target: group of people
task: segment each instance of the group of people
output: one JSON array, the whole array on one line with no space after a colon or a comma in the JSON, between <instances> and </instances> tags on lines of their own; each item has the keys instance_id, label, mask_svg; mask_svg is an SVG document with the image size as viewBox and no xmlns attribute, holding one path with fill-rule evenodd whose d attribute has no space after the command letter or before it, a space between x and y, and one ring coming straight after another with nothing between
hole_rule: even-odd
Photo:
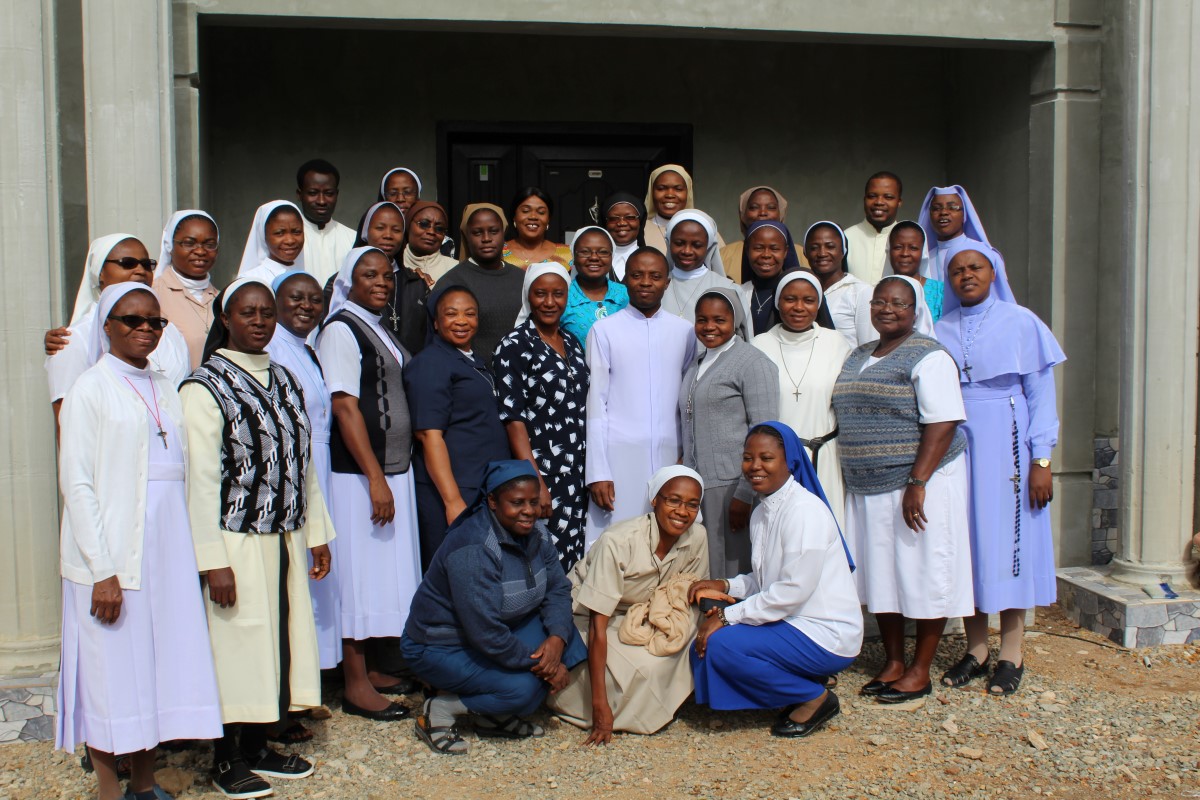
<instances>
[{"instance_id":1,"label":"group of people","mask_svg":"<svg viewBox=\"0 0 1200 800\"><path fill-rule=\"evenodd\" d=\"M1058 434L1053 367L1066 359L1047 326L1014 299L1003 264L962 186L930 188L916 221L899 221L902 181L883 171L866 181L863 221L848 228L822 219L793 239L781 193L754 185L739 196L740 236L726 245L682 165L653 170L644 199L621 191L601 204L601 224L577 229L568 246L547 239L554 202L536 186L522 189L509 207L468 204L453 238L448 215L407 167L389 170L355 230L334 221L340 174L320 159L297 171L297 201L275 200L258 208L236 279L219 291L209 278L221 247L216 220L196 209L169 218L157 260L137 238L117 232L92 241L70 326L46 333L47 368L59 435L62 530L63 629L57 746L69 751L86 741L103 798L166 798L153 779L154 748L165 741L215 739L212 783L231 799L269 795L271 779L305 778L315 767L268 744L312 735L295 716L321 704L321 670L341 669L344 712L388 723L412 715L394 696L424 689L415 735L440 755L468 752L457 723L469 716L477 735L517 739L545 733L529 716L543 705L603 745L617 732L651 734L667 725L688 696L715 709L780 709L772 735L806 737L839 713L835 676L860 656L864 607L877 618L886 657L861 693L894 704L932 692L931 666L948 618L965 619L967 650L939 681L950 688L987 676L990 693L1009 695L1021 684L1024 609L1054 601L1050 455ZM987 615L1001 615L1000 651L992 669ZM916 651L906 658L905 622L916 621ZM122 793L118 756L128 756L129 790Z\"/></svg>"}]
</instances>

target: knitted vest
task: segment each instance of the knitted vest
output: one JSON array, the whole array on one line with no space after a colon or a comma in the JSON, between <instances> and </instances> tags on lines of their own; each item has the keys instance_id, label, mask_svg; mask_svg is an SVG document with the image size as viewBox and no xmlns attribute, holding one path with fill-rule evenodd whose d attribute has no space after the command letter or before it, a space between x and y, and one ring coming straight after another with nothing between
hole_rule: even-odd
<instances>
[{"instance_id":1,"label":"knitted vest","mask_svg":"<svg viewBox=\"0 0 1200 800\"><path fill-rule=\"evenodd\" d=\"M838 419L840 461L847 488L857 494L878 494L892 491L905 485L916 458L923 426L920 422L916 393L911 381L912 370L921 359L933 351L946 349L931 337L914 333L891 353L872 366L860 370L875 348L874 342L859 347L849 355L835 384L831 401ZM947 452L937 467L944 466L963 452L966 445L965 434L958 428Z\"/></svg>"},{"instance_id":2,"label":"knitted vest","mask_svg":"<svg viewBox=\"0 0 1200 800\"><path fill-rule=\"evenodd\" d=\"M341 311L329 320L344 322L355 338L361 354L361 362L358 404L363 417L372 451L385 474L400 474L410 469L412 446L412 428L402 375L403 365L396 360L375 331L353 313ZM332 471L340 473L364 474L346 445L336 415L331 425L330 452ZM408 360L408 353L393 336L392 342Z\"/></svg>"},{"instance_id":3,"label":"knitted vest","mask_svg":"<svg viewBox=\"0 0 1200 800\"><path fill-rule=\"evenodd\" d=\"M299 383L287 369L275 363L270 363L270 386L264 387L251 375L219 354L215 354L185 380L205 387L218 403L225 420L221 445L221 528L230 532L263 534L293 531L305 524L306 512L305 475L310 453L310 430Z\"/></svg>"}]
</instances>

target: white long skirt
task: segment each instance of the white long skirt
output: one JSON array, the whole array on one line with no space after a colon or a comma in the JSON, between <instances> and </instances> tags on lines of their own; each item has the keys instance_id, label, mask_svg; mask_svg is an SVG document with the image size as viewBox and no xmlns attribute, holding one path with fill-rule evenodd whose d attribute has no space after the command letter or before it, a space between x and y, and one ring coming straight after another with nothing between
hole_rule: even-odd
<instances>
[{"instance_id":1,"label":"white long skirt","mask_svg":"<svg viewBox=\"0 0 1200 800\"><path fill-rule=\"evenodd\" d=\"M391 523L379 526L371 521L371 503L367 478L363 475L333 472L328 506L337 536L331 544L334 570L340 591L341 629L343 637L360 641L372 638L402 636L412 599L421 578L420 553L413 475L411 471L386 477L393 496L396 515Z\"/></svg>"},{"instance_id":2,"label":"white long skirt","mask_svg":"<svg viewBox=\"0 0 1200 800\"><path fill-rule=\"evenodd\" d=\"M139 590L123 590L123 602L117 622L104 625L91 616L92 586L63 580L61 671L57 696L56 747L71 752L83 741L100 752L123 754L152 749L160 742L181 739L210 739L222 736L221 707L195 556L189 527L182 465L150 466L156 477L177 478L149 481Z\"/></svg>"},{"instance_id":3,"label":"white long skirt","mask_svg":"<svg viewBox=\"0 0 1200 800\"><path fill-rule=\"evenodd\" d=\"M927 619L964 617L974 613L968 507L969 490L966 457L961 455L933 473L926 487L924 513L928 519L923 532L913 532L904 522L902 505L904 488L881 494L865 495L848 491L846 497L846 538L857 566L855 578L860 600L873 613L898 613L912 619Z\"/></svg>"},{"instance_id":4,"label":"white long skirt","mask_svg":"<svg viewBox=\"0 0 1200 800\"><path fill-rule=\"evenodd\" d=\"M335 556L329 575L319 581L309 581L317 640L320 669L335 669L342 660L342 634L340 589L337 577L337 560ZM328 508L331 508L331 465L328 439L321 441L314 437L311 450L312 454L311 468L316 470L319 486ZM330 543L331 553L336 545ZM309 562L311 568L312 560L310 551Z\"/></svg>"}]
</instances>

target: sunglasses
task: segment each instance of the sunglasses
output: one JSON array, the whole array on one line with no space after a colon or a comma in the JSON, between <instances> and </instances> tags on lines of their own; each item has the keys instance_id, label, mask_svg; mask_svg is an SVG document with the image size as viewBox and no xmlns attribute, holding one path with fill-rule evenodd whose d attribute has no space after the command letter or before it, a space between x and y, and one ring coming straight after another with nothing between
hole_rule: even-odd
<instances>
[{"instance_id":1,"label":"sunglasses","mask_svg":"<svg viewBox=\"0 0 1200 800\"><path fill-rule=\"evenodd\" d=\"M168 320L163 317L150 317L138 315L110 315L107 319L118 321L130 329L136 329L148 324L152 330L161 331L168 325Z\"/></svg>"},{"instance_id":2,"label":"sunglasses","mask_svg":"<svg viewBox=\"0 0 1200 800\"><path fill-rule=\"evenodd\" d=\"M422 219L414 222L415 225L423 230L428 230L433 229L438 234L444 236L448 230L445 225L439 225L428 219Z\"/></svg>"},{"instance_id":3,"label":"sunglasses","mask_svg":"<svg viewBox=\"0 0 1200 800\"><path fill-rule=\"evenodd\" d=\"M139 259L127 256L117 259L105 259L104 263L115 263L126 269L133 269L139 265L148 270L154 270L157 265L157 260L149 258L143 259Z\"/></svg>"}]
</instances>

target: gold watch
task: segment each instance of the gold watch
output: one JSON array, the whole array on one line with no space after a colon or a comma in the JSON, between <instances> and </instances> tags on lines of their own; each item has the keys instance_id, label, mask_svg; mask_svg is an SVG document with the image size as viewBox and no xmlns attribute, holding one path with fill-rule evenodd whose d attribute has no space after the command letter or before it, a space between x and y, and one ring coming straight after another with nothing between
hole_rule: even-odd
<instances>
[{"instance_id":1,"label":"gold watch","mask_svg":"<svg viewBox=\"0 0 1200 800\"><path fill-rule=\"evenodd\" d=\"M1050 468L1051 464L1051 460L1047 458L1033 458L1033 463L1038 466L1044 468Z\"/></svg>"}]
</instances>

